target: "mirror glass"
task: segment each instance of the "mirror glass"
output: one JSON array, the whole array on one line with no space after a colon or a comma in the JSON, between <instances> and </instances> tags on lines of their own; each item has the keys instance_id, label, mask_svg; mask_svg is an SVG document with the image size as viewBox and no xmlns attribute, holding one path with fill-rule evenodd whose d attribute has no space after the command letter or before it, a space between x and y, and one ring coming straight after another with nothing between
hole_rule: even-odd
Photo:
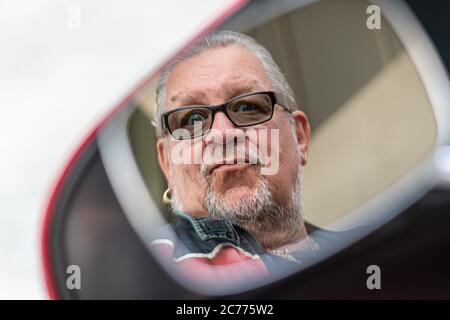
<instances>
[{"instance_id":1,"label":"mirror glass","mask_svg":"<svg viewBox=\"0 0 450 320\"><path fill-rule=\"evenodd\" d=\"M344 232L337 227L341 219L382 192L423 160L434 148L437 130L432 107L421 79L411 59L388 20L381 14L381 29L369 29L367 25L369 3L365 1L334 0L330 1L284 1L276 2L262 1L244 8L215 31L231 30L251 37L269 52L290 86L295 97L295 106L303 115L293 112L293 105L286 95L274 98L269 95L233 99L243 94L265 91L283 91L262 81L259 85L224 88L225 78L231 74L220 71L230 59L238 59L232 75L238 79L231 84L236 86L259 77L258 69L252 74L246 61L249 55L224 48L202 51L176 63L169 75L167 94L163 102L164 110L157 112L155 90L161 73L156 75L132 97L126 112L126 134L132 155L148 196L154 207L138 219L160 219L153 230L140 231L144 238L156 245L161 260L167 259L181 269L182 278L193 284L208 284L211 277L225 280L219 284L227 287L230 275L241 274L231 278L242 284L243 279L260 281L274 270L282 270L277 261L294 269L307 265L297 262L332 246L334 237L345 237L353 229L366 226L358 224L346 226ZM264 216L275 215L265 220L213 219L204 213L205 208L213 208L226 216L225 204L210 194L209 202L197 203L198 194L210 190L223 194L230 192L229 207L250 195L242 190L249 177L240 169L223 166L220 178L199 180L202 163L181 167L166 159L166 172L161 169L158 146L192 145L228 127L243 132L253 127L279 129L278 141L270 137L269 150L279 150L279 169L283 174L274 173L265 189L258 184L256 198L246 205L265 209ZM289 210L301 213L305 231L294 237L290 228L286 233L276 232L294 218L283 219ZM170 130L185 128L188 121L200 122L200 138L176 140ZM175 213L162 197L168 187L168 176L179 190L177 200L171 207L190 209ZM264 202L277 194L280 202L302 204L301 210L285 206L275 214L270 205ZM199 104L195 112L166 114L164 135L158 136L155 125L162 130L161 113ZM285 169L302 162L301 188L295 189L298 174ZM212 114L205 106L220 105L212 124L208 122ZM255 112L259 114L233 118L233 114ZM247 121L253 125L236 127L238 121ZM311 242L297 241L295 237L312 238ZM107 172L110 178L127 172ZM243 248L242 242L249 242L256 241ZM307 252L299 257L295 250ZM174 226L184 221L179 230ZM297 114L289 122L290 114ZM173 191L166 196L173 199Z\"/></svg>"}]
</instances>

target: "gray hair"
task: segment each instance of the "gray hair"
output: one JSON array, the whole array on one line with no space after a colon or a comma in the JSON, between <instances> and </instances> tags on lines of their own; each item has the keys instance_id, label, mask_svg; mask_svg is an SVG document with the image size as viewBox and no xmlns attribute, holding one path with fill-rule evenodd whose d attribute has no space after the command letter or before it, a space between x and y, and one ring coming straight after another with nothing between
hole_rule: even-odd
<instances>
[{"instance_id":1,"label":"gray hair","mask_svg":"<svg viewBox=\"0 0 450 320\"><path fill-rule=\"evenodd\" d=\"M286 79L279 67L275 62L268 50L259 44L252 38L243 34L231 31L222 30L220 31L216 30L208 34L199 41L194 44L183 51L165 68L157 82L155 90L156 102L156 114L155 119L158 137L162 135L161 120L161 116L164 112L166 96L166 87L170 72L179 63L193 57L209 49L224 48L233 45L247 49L260 59L266 74L269 80L272 84L275 90L285 96L288 104L286 107L291 111L295 111L297 106L293 92Z\"/></svg>"}]
</instances>

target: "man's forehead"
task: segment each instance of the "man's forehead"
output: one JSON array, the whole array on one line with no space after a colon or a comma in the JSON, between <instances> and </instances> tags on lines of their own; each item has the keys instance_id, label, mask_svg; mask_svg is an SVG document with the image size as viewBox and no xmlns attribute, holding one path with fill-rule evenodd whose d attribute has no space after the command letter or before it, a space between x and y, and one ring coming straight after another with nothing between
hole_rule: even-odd
<instances>
[{"instance_id":1,"label":"man's forehead","mask_svg":"<svg viewBox=\"0 0 450 320\"><path fill-rule=\"evenodd\" d=\"M216 104L241 94L265 90L270 90L270 85L265 71L261 62L257 56L246 48L231 46L221 48L216 48L205 51L198 55L183 61L175 66L172 70L167 80L167 93L166 100L168 108L172 108L186 105L197 104Z\"/></svg>"},{"instance_id":2,"label":"man's forehead","mask_svg":"<svg viewBox=\"0 0 450 320\"><path fill-rule=\"evenodd\" d=\"M225 97L230 98L241 94L253 92L259 90L263 90L264 88L263 82L256 79L247 80L239 79L210 88L198 88L192 89L188 88L184 88L176 90L172 90L169 97L169 101L173 103L186 101L187 100L206 100L211 95L217 95L218 92Z\"/></svg>"}]
</instances>

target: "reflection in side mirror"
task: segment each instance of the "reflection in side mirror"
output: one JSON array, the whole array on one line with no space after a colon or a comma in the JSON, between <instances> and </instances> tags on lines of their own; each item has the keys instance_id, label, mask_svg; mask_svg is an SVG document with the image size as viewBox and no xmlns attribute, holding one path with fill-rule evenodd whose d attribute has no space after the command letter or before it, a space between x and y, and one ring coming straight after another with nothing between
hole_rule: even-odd
<instances>
[{"instance_id":1,"label":"reflection in side mirror","mask_svg":"<svg viewBox=\"0 0 450 320\"><path fill-rule=\"evenodd\" d=\"M395 33L385 21L383 30L371 30L361 23L365 16L365 3L321 2L280 12L254 25L239 29L257 40L263 47L253 44L252 39L224 31L217 32L198 42L160 77L170 77L169 88L163 87L164 96L140 98L140 110L136 112L136 120L149 114L166 133L161 139L165 153L172 155L163 165L170 174L171 212L166 213L173 221L173 234L160 236L152 242L158 250L165 252L164 261L179 261L175 265L193 265L182 269L192 271L185 276L196 284L205 279L204 287L211 288L211 278L223 278L226 283L234 282L230 275L236 275L235 284L242 284L242 279L262 281L260 276L297 268L317 255L362 232L361 226L369 229L376 219L372 214L355 217L354 211L387 189L433 151L436 141L436 124L433 110L426 91L411 59ZM264 110L271 110L272 106L262 107L258 101L245 97L246 109L250 103L253 110L241 115L238 121L248 121L248 126L237 133L247 138L251 147L253 140L245 134L256 124L259 130L270 128L278 130L281 168L273 177L253 176L253 166L220 165L220 169L208 175L202 175L202 162L180 164L173 162L173 149L184 144L197 145L205 161L212 133L205 133L206 137L180 142L171 133L176 129L190 129L191 121L199 121L201 132L212 128L222 130L224 137L213 144L227 153L229 124L237 127L227 103L240 94L268 90L273 87L287 98L281 103L291 112L298 108L307 115L303 118L293 117L293 123L275 106L271 120L263 123ZM162 187L153 177L154 168L146 168L152 164L148 157L138 160L150 189ZM224 120L215 118L206 108L189 108L188 105L213 105L225 102ZM136 134L134 149L153 151L146 135ZM279 66L287 78L280 78L263 68L268 65ZM247 56L247 52L254 52L264 59L262 69ZM131 122L131 131L136 132L139 124ZM312 138L309 144L308 128L312 126ZM155 92L155 83L146 90ZM269 51L274 61L262 53ZM246 50L236 49L235 41ZM244 271L234 272L237 264ZM290 95L290 86L298 100ZM240 146L237 142L234 146L237 154ZM167 111L167 118L157 119ZM270 86L263 87L266 77ZM169 208L160 203L163 212ZM282 37L272 38L277 31ZM202 264L215 266L206 269ZM155 105L159 97L163 103ZM155 190L155 196L164 192ZM159 88L166 83L160 80ZM347 24L337 24L344 19Z\"/></svg>"},{"instance_id":2,"label":"reflection in side mirror","mask_svg":"<svg viewBox=\"0 0 450 320\"><path fill-rule=\"evenodd\" d=\"M87 270L87 289L78 297L87 298L103 296L97 289L110 279L102 268L128 274L121 283L108 284L108 291L119 296L185 295L191 297L241 294L285 278L320 262L365 236L416 200L437 181L429 167L438 141L437 107L432 104L430 86L426 87L415 59L406 44L405 33L395 25L394 13L407 8L386 5L382 12L382 29L370 30L365 25L367 2L325 1L305 5L299 1L281 1L268 6L267 2L254 2L244 7L221 26L184 50L127 102L126 106L101 128L82 169L91 172L73 182L81 191L67 198L66 211L71 213L58 229L68 252L55 258L55 263L74 263ZM103 254L95 260L85 256L86 247ZM150 286L138 279L149 279L149 273L161 276ZM275 162L276 172L262 175L262 168ZM418 188L400 190L406 182L416 179ZM119 252L126 252L125 259L118 260ZM248 19L259 11L258 19ZM177 130L184 130L182 135L173 134ZM117 265L106 266L113 259ZM266 137L257 133L270 132Z\"/></svg>"}]
</instances>

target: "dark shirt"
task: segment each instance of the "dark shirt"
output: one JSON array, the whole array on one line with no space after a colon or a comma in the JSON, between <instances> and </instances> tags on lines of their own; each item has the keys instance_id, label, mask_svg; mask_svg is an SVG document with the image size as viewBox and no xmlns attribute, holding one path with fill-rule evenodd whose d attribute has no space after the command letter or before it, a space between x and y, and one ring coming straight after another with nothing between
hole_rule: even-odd
<instances>
[{"instance_id":1,"label":"dark shirt","mask_svg":"<svg viewBox=\"0 0 450 320\"><path fill-rule=\"evenodd\" d=\"M244 229L225 220L220 220L201 217L193 217L183 213L176 213L178 219L174 227L168 225L156 232L152 244L164 249L167 255L176 263L191 261L201 261L214 266L232 264L237 262L250 260L257 269L265 268L268 273L283 266L301 265L305 261L316 254L316 250L305 250L289 252L285 255L276 254L267 250L251 235ZM344 232L327 231L306 223L306 228L309 235L321 249L334 245L342 239Z\"/></svg>"}]
</instances>

